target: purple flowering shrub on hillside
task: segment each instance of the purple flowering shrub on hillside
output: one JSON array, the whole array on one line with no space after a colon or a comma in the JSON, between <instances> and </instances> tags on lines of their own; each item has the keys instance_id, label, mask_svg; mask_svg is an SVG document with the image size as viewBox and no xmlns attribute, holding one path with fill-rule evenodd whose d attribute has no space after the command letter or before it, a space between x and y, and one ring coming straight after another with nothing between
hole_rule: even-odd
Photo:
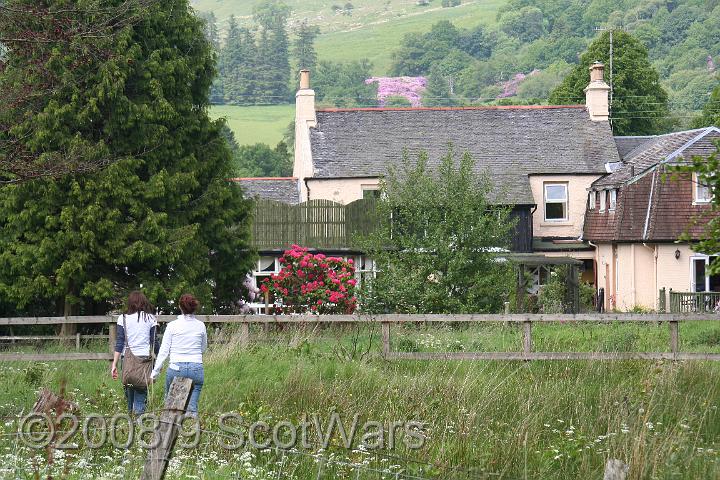
<instances>
[{"instance_id":1,"label":"purple flowering shrub on hillside","mask_svg":"<svg viewBox=\"0 0 720 480\"><path fill-rule=\"evenodd\" d=\"M500 84L504 91L497 97L498 99L511 97L517 95L519 85L524 81L527 77L536 75L541 72L536 69L528 74L518 73L509 80Z\"/></svg>"},{"instance_id":2,"label":"purple flowering shrub on hillside","mask_svg":"<svg viewBox=\"0 0 720 480\"><path fill-rule=\"evenodd\" d=\"M371 77L364 82L367 84L378 83L378 101L380 106L384 107L388 98L399 96L405 97L409 101L413 107L421 107L421 96L427 85L427 77Z\"/></svg>"}]
</instances>

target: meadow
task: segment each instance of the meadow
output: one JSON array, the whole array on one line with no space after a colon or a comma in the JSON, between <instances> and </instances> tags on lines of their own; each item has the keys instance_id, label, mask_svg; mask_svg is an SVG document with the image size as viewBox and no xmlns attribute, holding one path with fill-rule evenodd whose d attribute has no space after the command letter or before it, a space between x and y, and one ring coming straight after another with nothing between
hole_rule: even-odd
<instances>
[{"instance_id":1,"label":"meadow","mask_svg":"<svg viewBox=\"0 0 720 480\"><path fill-rule=\"evenodd\" d=\"M212 106L209 112L212 119L225 118L228 126L234 133L236 141L241 145L246 145L258 143L264 143L273 147L282 140L289 124L293 121L295 113L295 105L286 105L249 106L217 105Z\"/></svg>"},{"instance_id":2,"label":"meadow","mask_svg":"<svg viewBox=\"0 0 720 480\"><path fill-rule=\"evenodd\" d=\"M630 464L630 479L717 478L720 474L720 365L709 362L594 361L540 362L384 361L379 356L379 329L347 327L297 330L288 328L280 332L255 331L250 349L239 349L236 336L227 326L222 335L230 341L212 344L206 359L206 382L201 399L203 437L198 449L176 448L168 478L299 478L407 478L600 479L606 459L615 457ZM57 389L63 381L69 397L79 405L80 415L122 413L125 407L120 386L109 378L105 362L0 364L0 415L7 416L0 437L0 477L33 478L34 473L47 474L45 452L32 450L15 441L13 416L29 410L41 385ZM371 451L357 444L346 450L336 434L330 447L281 451L271 448L228 451L219 446L217 417L226 412L240 413L245 421L298 421L306 413L325 417L336 411L344 420L360 413L362 418L386 422L412 419L422 421L427 438L421 450L408 449L401 441L394 450ZM586 325L579 327L567 325L540 325L533 331L537 350L618 351L667 350L667 328L654 325ZM409 326L393 328L393 350L432 351L519 350L521 334L516 326L484 325L463 327L441 326ZM56 453L51 470L57 478L127 478L139 474L145 454L137 444L123 450L84 447L80 438L80 448ZM705 324L681 325L681 350L720 352L720 326ZM161 382L152 387L150 410L162 406ZM103 350L103 343L88 347ZM62 350L58 345L44 350Z\"/></svg>"}]
</instances>

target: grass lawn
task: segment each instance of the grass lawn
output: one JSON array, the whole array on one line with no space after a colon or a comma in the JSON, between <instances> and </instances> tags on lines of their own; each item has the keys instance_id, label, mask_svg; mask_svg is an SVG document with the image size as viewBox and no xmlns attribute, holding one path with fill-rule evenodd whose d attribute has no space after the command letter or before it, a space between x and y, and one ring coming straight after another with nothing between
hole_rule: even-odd
<instances>
[{"instance_id":1,"label":"grass lawn","mask_svg":"<svg viewBox=\"0 0 720 480\"><path fill-rule=\"evenodd\" d=\"M265 143L273 147L282 140L285 131L294 118L295 109L294 105L248 106L216 105L211 107L209 115L213 118L225 118L229 127L234 132L236 140L241 145L260 143Z\"/></svg>"},{"instance_id":2,"label":"grass lawn","mask_svg":"<svg viewBox=\"0 0 720 480\"><path fill-rule=\"evenodd\" d=\"M348 327L263 334L256 330L252 348L242 351L232 337L229 344L214 344L205 359L206 378L201 401L203 435L198 449L177 448L168 478L298 478L421 478L600 479L606 459L617 458L630 463L630 479L720 478L720 365L709 362L590 361L538 362L383 361L376 356L362 358L353 351L379 352L379 331ZM415 451L398 442L394 450L376 452L342 448L336 431L329 451L303 450L283 454L271 449L227 451L218 445L218 414L226 412L240 412L245 423L263 420L271 424L283 420L299 422L303 414L319 414L323 420L336 411L347 424L357 412L362 418L386 422L413 419L425 422L426 444ZM0 415L16 415L31 408L39 386L57 387L64 378L69 395L78 403L82 414L124 412L124 401L119 385L108 378L104 362L0 364ZM588 325L578 328L567 325L542 325L533 329L537 350L568 349L600 351L667 350L666 326ZM520 331L513 326L393 327L394 350L520 350ZM53 472L68 468L67 478L131 478L139 472L144 454L138 445L119 451L108 448L68 450L56 457ZM32 478L33 460L44 473L44 453L18 445L10 434L17 425L7 419L0 437L0 475ZM680 326L682 351L720 351L720 326L698 323ZM162 405L161 382L153 387L149 409ZM319 468L319 458L332 459ZM80 433L73 440L83 443Z\"/></svg>"}]
</instances>

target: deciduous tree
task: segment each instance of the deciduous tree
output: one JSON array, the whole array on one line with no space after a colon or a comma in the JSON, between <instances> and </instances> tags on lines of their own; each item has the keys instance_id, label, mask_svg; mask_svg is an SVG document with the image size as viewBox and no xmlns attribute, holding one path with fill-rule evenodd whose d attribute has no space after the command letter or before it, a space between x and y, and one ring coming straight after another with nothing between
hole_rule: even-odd
<instances>
[{"instance_id":1,"label":"deciduous tree","mask_svg":"<svg viewBox=\"0 0 720 480\"><path fill-rule=\"evenodd\" d=\"M475 163L468 153L458 157L451 149L433 168L425 152L412 159L407 152L401 167L391 168L384 182L377 208L379 227L376 232L360 240L359 244L375 261L379 272L376 279L363 286L363 307L374 312L435 313L499 312L513 285L512 267L502 253L508 246L514 223L510 218L510 208L502 205L502 194L491 201L491 195L495 195L489 175L476 172Z\"/></svg>"},{"instance_id":2,"label":"deciduous tree","mask_svg":"<svg viewBox=\"0 0 720 480\"><path fill-rule=\"evenodd\" d=\"M661 133L668 122L668 95L660 83L658 73L649 61L647 49L629 33L619 30L613 32L613 102L611 106L611 119L614 135L645 135ZM598 60L606 65L605 80L609 83L609 55L610 49L609 32L605 32L590 45L578 64L556 89L550 94L549 103L558 105L578 103L583 103L585 98L583 93L589 82L589 65Z\"/></svg>"}]
</instances>

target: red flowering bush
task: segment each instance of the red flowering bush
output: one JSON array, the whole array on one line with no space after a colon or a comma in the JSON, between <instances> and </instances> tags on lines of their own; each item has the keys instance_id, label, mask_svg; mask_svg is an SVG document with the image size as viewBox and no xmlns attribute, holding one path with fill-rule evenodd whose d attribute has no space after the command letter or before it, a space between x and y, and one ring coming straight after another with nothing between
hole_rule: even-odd
<instances>
[{"instance_id":1,"label":"red flowering bush","mask_svg":"<svg viewBox=\"0 0 720 480\"><path fill-rule=\"evenodd\" d=\"M275 313L295 313L348 314L353 312L358 304L355 295L356 281L354 277L355 269L352 260L345 260L339 257L329 257L322 254L312 254L305 248L293 244L291 249L284 252L279 261L282 266L281 271L265 280L260 287L263 292L270 292L275 299Z\"/></svg>"}]
</instances>

